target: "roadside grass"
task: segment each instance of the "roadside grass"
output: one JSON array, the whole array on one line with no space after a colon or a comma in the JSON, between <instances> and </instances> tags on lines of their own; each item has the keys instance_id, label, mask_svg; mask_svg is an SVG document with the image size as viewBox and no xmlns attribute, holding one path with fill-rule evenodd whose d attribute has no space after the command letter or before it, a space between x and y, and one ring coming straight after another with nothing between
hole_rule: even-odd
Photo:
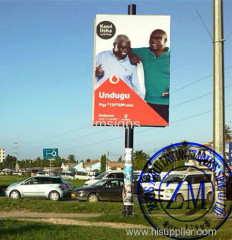
<instances>
[{"instance_id":1,"label":"roadside grass","mask_svg":"<svg viewBox=\"0 0 232 240\"><path fill-rule=\"evenodd\" d=\"M123 202L98 202L94 203L86 202L81 202L73 200L72 201L68 199L61 201L51 201L44 199L33 199L29 198L21 199L13 199L5 197L0 197L0 207L1 205L0 211L21 211L44 212L70 213L84 213L117 214L122 212L123 208ZM200 208L201 206L199 201L199 206L198 204L194 214L192 210L187 209L187 203L184 202L183 209L178 209L178 203L173 203L173 209L169 209L168 212L170 214L188 216L191 218L192 215L202 214L205 210ZM159 206L159 210L153 210L152 212L148 212L149 208L145 205L145 209L147 213L152 214L166 214L163 209ZM143 214L138 203L133 204L133 212L136 214ZM167 203L163 203L164 207L165 207ZM212 214L212 209L208 212ZM228 206L230 202L226 204ZM192 212L192 214L188 213Z\"/></svg>"},{"instance_id":2,"label":"roadside grass","mask_svg":"<svg viewBox=\"0 0 232 240\"><path fill-rule=\"evenodd\" d=\"M133 209L135 214L129 217L120 215L123 209L123 202L99 202L95 203L72 201L53 201L33 199L15 199L0 197L0 215L2 211L20 211L43 212L70 213L78 213L82 214L95 213L103 214L101 216L84 218L84 217L71 219L82 219L93 223L101 221L106 222L140 224L150 227L147 221L144 217L138 203L134 204ZM4 219L5 220L0 220L0 239L15 239L19 240L32 239L38 240L48 238L52 240L61 239L90 239L94 237L96 239L112 239L151 239L151 235L145 237L144 234L127 236L125 230L121 229L114 229L105 227L81 226L54 225L52 224ZM187 203L185 202L182 209L178 209L179 203L173 203L172 206L173 209L169 209L169 213L177 215L186 215L190 216L196 214L200 214L205 210L201 208L201 200L195 210L188 209ZM232 239L231 219L228 219L224 225L217 231L217 235L208 237L205 239L217 239L221 240L226 239ZM153 210L150 219L161 224L165 221L169 221L169 225L173 225L177 222L169 218L159 204L159 210ZM0 183L13 182L23 180L23 177L13 176L0 176ZM74 186L83 185L84 180L71 180ZM212 225L216 225L219 220L215 220L211 212L212 218L208 218ZM167 239L167 237L157 236L153 236L153 238L163 239ZM197 220L197 224L204 224L201 220ZM164 209L168 202L163 202ZM150 205L146 205L147 211ZM206 208L210 205L207 202ZM226 205L230 204L229 200Z\"/></svg>"},{"instance_id":3,"label":"roadside grass","mask_svg":"<svg viewBox=\"0 0 232 240\"><path fill-rule=\"evenodd\" d=\"M18 182L22 181L28 177L26 176L22 176L6 175L0 175L0 186L6 186L12 184L10 183Z\"/></svg>"},{"instance_id":4,"label":"roadside grass","mask_svg":"<svg viewBox=\"0 0 232 240\"><path fill-rule=\"evenodd\" d=\"M123 202L101 202L91 203L87 202L69 201L52 201L40 199L14 199L3 197L0 200L0 207L1 205L0 211L23 211L42 212L46 212L69 213L100 213L104 214L113 213L120 213L123 209ZM137 213L141 213L141 211L138 204L135 204L133 210Z\"/></svg>"},{"instance_id":5,"label":"roadside grass","mask_svg":"<svg viewBox=\"0 0 232 240\"><path fill-rule=\"evenodd\" d=\"M60 225L55 225L47 223L30 222L26 221L8 220L4 220L0 222L1 227L0 232L1 239L13 240L17 239L18 240L42 240L46 239L57 240L71 240L76 239L87 240L91 239L106 240L110 239L112 240L116 240L125 238L125 230L119 229L115 229L99 227L74 226Z\"/></svg>"},{"instance_id":6,"label":"roadside grass","mask_svg":"<svg viewBox=\"0 0 232 240\"><path fill-rule=\"evenodd\" d=\"M74 179L76 180L67 179L67 181L71 182L73 186L73 188L80 187L84 185L84 183L88 180L82 180Z\"/></svg>"},{"instance_id":7,"label":"roadside grass","mask_svg":"<svg viewBox=\"0 0 232 240\"><path fill-rule=\"evenodd\" d=\"M63 225L54 224L50 223L44 223L13 220L8 219L4 220L0 220L0 233L1 239L6 240L29 240L42 240L46 239L57 240L71 240L76 239L87 240L92 239L103 240L107 240L130 239L128 240L137 239L143 240L152 239L170 239L166 237L161 235L156 236L154 230L153 232L149 226L146 231L146 229L117 229L105 227L85 226ZM208 236L204 239L215 240L227 240L231 239L232 234L232 230L230 221L227 221L217 232L216 236Z\"/></svg>"}]
</instances>

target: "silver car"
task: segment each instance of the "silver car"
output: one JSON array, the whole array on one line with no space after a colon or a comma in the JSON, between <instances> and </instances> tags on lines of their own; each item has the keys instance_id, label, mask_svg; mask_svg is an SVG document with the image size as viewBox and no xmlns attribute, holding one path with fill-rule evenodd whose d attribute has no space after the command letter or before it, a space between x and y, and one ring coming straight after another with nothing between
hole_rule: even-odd
<instances>
[{"instance_id":1,"label":"silver car","mask_svg":"<svg viewBox=\"0 0 232 240\"><path fill-rule=\"evenodd\" d=\"M27 179L21 182L17 182L10 185L9 185L5 191L6 196L9 197L16 199L18 198L31 197L48 198L46 199L57 201L66 195L68 191L62 178L55 176L36 176L28 178Z\"/></svg>"}]
</instances>

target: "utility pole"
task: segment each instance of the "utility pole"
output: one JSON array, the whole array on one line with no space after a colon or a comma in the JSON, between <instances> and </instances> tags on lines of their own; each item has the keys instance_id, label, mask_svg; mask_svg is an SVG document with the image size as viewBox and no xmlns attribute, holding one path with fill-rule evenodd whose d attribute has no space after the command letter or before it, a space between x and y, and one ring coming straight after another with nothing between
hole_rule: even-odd
<instances>
[{"instance_id":1,"label":"utility pole","mask_svg":"<svg viewBox=\"0 0 232 240\"><path fill-rule=\"evenodd\" d=\"M214 85L213 90L214 94L213 117L214 122L213 123L214 127L213 134L213 142L214 150L224 159L225 142L224 139L224 114L225 116L224 109L224 105L225 107L224 100L224 48L223 25L223 5L222 0L213 0L213 73ZM216 186L215 203L218 201L217 196L217 188ZM220 164L223 166L224 175L225 173L225 169L224 164Z\"/></svg>"},{"instance_id":2,"label":"utility pole","mask_svg":"<svg viewBox=\"0 0 232 240\"><path fill-rule=\"evenodd\" d=\"M17 168L18 154L18 137L16 137L16 142L14 142L15 148L14 146L15 152L14 152L16 155L16 161L15 170Z\"/></svg>"}]
</instances>

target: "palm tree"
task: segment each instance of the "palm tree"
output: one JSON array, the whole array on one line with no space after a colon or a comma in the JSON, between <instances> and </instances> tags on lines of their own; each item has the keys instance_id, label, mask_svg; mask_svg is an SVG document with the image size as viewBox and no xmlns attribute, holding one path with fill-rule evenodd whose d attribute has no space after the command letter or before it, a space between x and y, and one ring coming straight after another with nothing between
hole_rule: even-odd
<instances>
[{"instance_id":1,"label":"palm tree","mask_svg":"<svg viewBox=\"0 0 232 240\"><path fill-rule=\"evenodd\" d=\"M68 154L68 161L72 163L73 161L74 163L76 158L74 154L70 154L69 156Z\"/></svg>"},{"instance_id":2,"label":"palm tree","mask_svg":"<svg viewBox=\"0 0 232 240\"><path fill-rule=\"evenodd\" d=\"M229 141L232 140L232 130L230 126L229 125L225 125L224 134L225 132L225 141Z\"/></svg>"},{"instance_id":3,"label":"palm tree","mask_svg":"<svg viewBox=\"0 0 232 240\"><path fill-rule=\"evenodd\" d=\"M149 159L149 155L144 152L142 151L144 150L137 150L139 151L135 151L133 155L133 164L134 170L142 170Z\"/></svg>"},{"instance_id":4,"label":"palm tree","mask_svg":"<svg viewBox=\"0 0 232 240\"><path fill-rule=\"evenodd\" d=\"M163 171L168 171L168 172L174 169L174 168L181 167L185 165L185 158L183 154L184 154L189 150L190 146L188 142L189 141L183 141L182 140L181 145L177 146L172 146L168 148L164 151L160 157L160 159L164 159L166 155L170 155L172 152L176 152L178 156L178 161L174 162L173 162L163 169Z\"/></svg>"}]
</instances>

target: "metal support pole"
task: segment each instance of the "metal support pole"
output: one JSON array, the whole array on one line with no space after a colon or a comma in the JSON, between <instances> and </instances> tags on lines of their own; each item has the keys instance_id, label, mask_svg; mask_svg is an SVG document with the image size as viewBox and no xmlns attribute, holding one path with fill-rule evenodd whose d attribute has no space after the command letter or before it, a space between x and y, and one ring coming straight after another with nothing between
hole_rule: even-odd
<instances>
[{"instance_id":1,"label":"metal support pole","mask_svg":"<svg viewBox=\"0 0 232 240\"><path fill-rule=\"evenodd\" d=\"M133 135L134 131L133 126L129 126L125 127L125 145L124 164L124 183L123 194L124 210L122 211L122 215L132 215L133 213L132 209L133 201Z\"/></svg>"},{"instance_id":2,"label":"metal support pole","mask_svg":"<svg viewBox=\"0 0 232 240\"><path fill-rule=\"evenodd\" d=\"M213 28L214 32L213 45L214 54L213 59L213 67L214 89L214 105L213 109L214 109L213 115L214 123L213 140L214 150L224 158L225 143L224 142L224 124L225 126L224 119L224 105L225 107L224 100L224 50L223 27L223 13L222 0L213 0L213 14L214 12L213 21ZM215 199L215 205L218 200L218 192L216 186ZM225 175L225 169L223 165L223 170Z\"/></svg>"},{"instance_id":3,"label":"metal support pole","mask_svg":"<svg viewBox=\"0 0 232 240\"><path fill-rule=\"evenodd\" d=\"M124 210L122 211L122 215L132 215L133 213L132 209L133 201L133 151L133 143L134 127L132 126L126 126L125 129L125 141L124 168L124 183L123 194ZM129 5L128 6L128 15L135 15L136 13L136 6L135 4L131 4Z\"/></svg>"},{"instance_id":4,"label":"metal support pole","mask_svg":"<svg viewBox=\"0 0 232 240\"><path fill-rule=\"evenodd\" d=\"M132 4L128 5L128 15L136 15L136 5L135 4Z\"/></svg>"}]
</instances>

